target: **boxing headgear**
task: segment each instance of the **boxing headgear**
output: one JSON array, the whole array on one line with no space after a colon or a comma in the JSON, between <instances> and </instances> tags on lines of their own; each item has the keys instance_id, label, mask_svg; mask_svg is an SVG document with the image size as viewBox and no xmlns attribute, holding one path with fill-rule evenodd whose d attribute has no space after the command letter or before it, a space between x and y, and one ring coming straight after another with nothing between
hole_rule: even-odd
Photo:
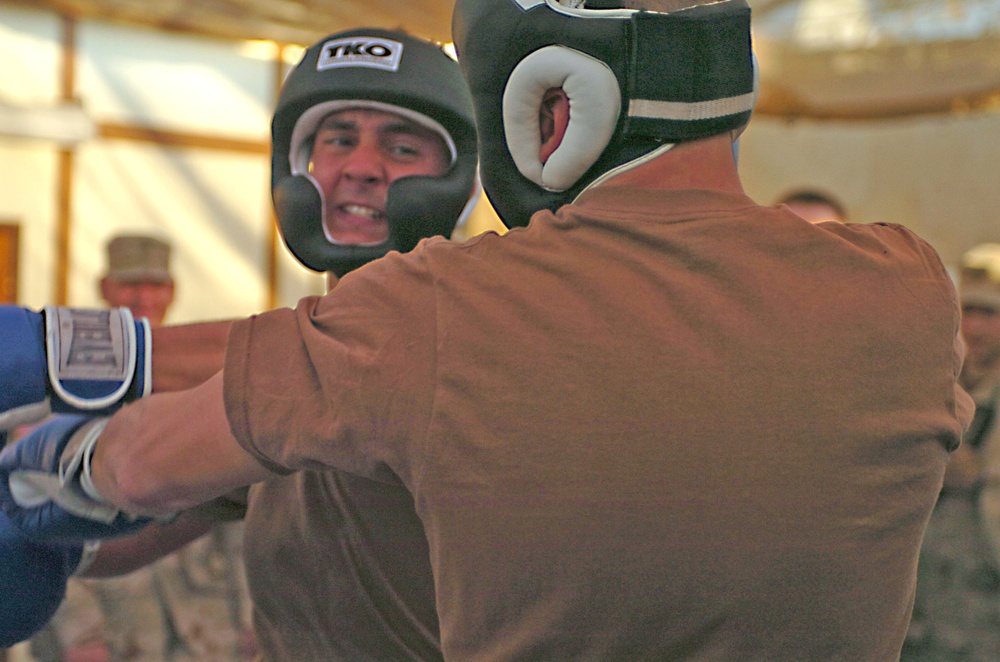
<instances>
[{"instance_id":1,"label":"boxing headgear","mask_svg":"<svg viewBox=\"0 0 1000 662\"><path fill-rule=\"evenodd\" d=\"M461 66L472 93L478 126L483 189L507 226L525 225L536 210L556 208L571 201L587 186L619 167L640 162L679 142L735 131L748 124L756 95L756 75L750 35L750 9L744 0L729 0L667 13L625 9L583 9L560 4L559 0L457 0L453 18L453 32ZM540 135L538 112L546 90L561 87L570 100L570 120L561 144L543 164L539 159ZM621 6L609 0L600 0L601 7Z\"/></svg>"},{"instance_id":2,"label":"boxing headgear","mask_svg":"<svg viewBox=\"0 0 1000 662\"><path fill-rule=\"evenodd\" d=\"M478 192L476 142L471 99L457 63L438 46L399 32L376 29L360 29L334 34L309 48L283 84L272 123L272 196L283 240L293 255L306 266L317 271L333 271L339 276L394 249L410 251L421 238L437 235L448 236L462 216L470 210ZM373 108L398 113L439 133L451 151L452 165L441 177L417 176L398 179L388 189L385 212L389 228L389 238L376 245L344 245L331 241L324 228L324 199L319 187L308 173L313 137L322 119L332 112L356 107Z\"/></svg>"}]
</instances>

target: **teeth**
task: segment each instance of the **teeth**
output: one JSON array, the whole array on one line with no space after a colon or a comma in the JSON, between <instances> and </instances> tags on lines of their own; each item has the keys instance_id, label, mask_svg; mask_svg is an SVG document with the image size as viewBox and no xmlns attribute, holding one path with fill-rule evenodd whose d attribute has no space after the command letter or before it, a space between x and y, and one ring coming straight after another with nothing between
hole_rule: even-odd
<instances>
[{"instance_id":1,"label":"teeth","mask_svg":"<svg viewBox=\"0 0 1000 662\"><path fill-rule=\"evenodd\" d=\"M369 218L376 219L381 217L381 212L373 208L357 205L349 204L342 207L347 212L354 215L364 216Z\"/></svg>"}]
</instances>

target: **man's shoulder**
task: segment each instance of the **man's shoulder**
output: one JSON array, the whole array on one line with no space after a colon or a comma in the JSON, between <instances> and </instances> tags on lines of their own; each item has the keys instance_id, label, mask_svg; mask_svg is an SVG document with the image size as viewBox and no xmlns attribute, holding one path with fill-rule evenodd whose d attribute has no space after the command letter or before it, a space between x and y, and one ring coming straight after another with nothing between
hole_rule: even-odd
<instances>
[{"instance_id":1,"label":"man's shoulder","mask_svg":"<svg viewBox=\"0 0 1000 662\"><path fill-rule=\"evenodd\" d=\"M386 269L419 272L435 272L443 269L456 268L468 268L464 266L471 260L477 260L482 257L484 252L490 251L503 236L494 231L490 230L462 241L458 241L439 236L422 239L414 249L407 253L391 254L382 260Z\"/></svg>"},{"instance_id":2,"label":"man's shoulder","mask_svg":"<svg viewBox=\"0 0 1000 662\"><path fill-rule=\"evenodd\" d=\"M873 223L829 223L823 224L828 231L836 233L846 240L856 244L859 248L878 251L887 256L894 256L901 259L910 256L919 260L943 276L947 274L939 254L933 246L910 228L901 224L888 222L875 222Z\"/></svg>"},{"instance_id":3,"label":"man's shoulder","mask_svg":"<svg viewBox=\"0 0 1000 662\"><path fill-rule=\"evenodd\" d=\"M846 234L864 235L881 238L887 241L903 241L924 246L930 246L916 232L904 225L898 223L888 222L855 223L851 222L836 223L831 222L822 224L826 228L834 231L839 228Z\"/></svg>"}]
</instances>

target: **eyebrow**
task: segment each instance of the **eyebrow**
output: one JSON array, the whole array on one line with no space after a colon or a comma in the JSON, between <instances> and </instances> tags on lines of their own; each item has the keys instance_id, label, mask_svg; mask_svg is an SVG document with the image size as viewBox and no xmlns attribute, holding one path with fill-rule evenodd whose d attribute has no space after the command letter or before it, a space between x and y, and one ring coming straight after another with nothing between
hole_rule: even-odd
<instances>
[{"instance_id":1,"label":"eyebrow","mask_svg":"<svg viewBox=\"0 0 1000 662\"><path fill-rule=\"evenodd\" d=\"M434 132L405 119L401 119L380 127L379 132L397 135L408 135L419 136L427 134L437 136ZM343 131L358 130L358 126L356 122L352 120L340 119L329 119L323 121L319 126L318 131Z\"/></svg>"}]
</instances>

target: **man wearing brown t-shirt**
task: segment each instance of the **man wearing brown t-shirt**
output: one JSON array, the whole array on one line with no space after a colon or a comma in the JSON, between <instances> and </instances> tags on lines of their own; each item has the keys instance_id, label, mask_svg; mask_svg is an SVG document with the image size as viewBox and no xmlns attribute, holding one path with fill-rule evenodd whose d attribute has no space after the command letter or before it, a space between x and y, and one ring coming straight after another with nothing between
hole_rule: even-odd
<instances>
[{"instance_id":1,"label":"man wearing brown t-shirt","mask_svg":"<svg viewBox=\"0 0 1000 662\"><path fill-rule=\"evenodd\" d=\"M936 252L904 227L812 224L784 210L758 206L743 193L731 144L748 120L756 89L747 4L731 0L672 11L633 11L604 0L592 7L554 0L458 0L454 22L455 45L475 102L484 188L511 231L460 244L430 239L406 255L389 255L352 274L327 295L233 324L224 371L193 391L142 400L111 418L89 456L95 499L125 512L162 515L246 483L302 468L329 467L404 488L412 495L430 555L445 660L889 660L899 655L912 603L917 552L947 461L971 415L971 401L956 381L962 360L956 294ZM197 428L178 421L181 411L199 420Z\"/></svg>"}]
</instances>

